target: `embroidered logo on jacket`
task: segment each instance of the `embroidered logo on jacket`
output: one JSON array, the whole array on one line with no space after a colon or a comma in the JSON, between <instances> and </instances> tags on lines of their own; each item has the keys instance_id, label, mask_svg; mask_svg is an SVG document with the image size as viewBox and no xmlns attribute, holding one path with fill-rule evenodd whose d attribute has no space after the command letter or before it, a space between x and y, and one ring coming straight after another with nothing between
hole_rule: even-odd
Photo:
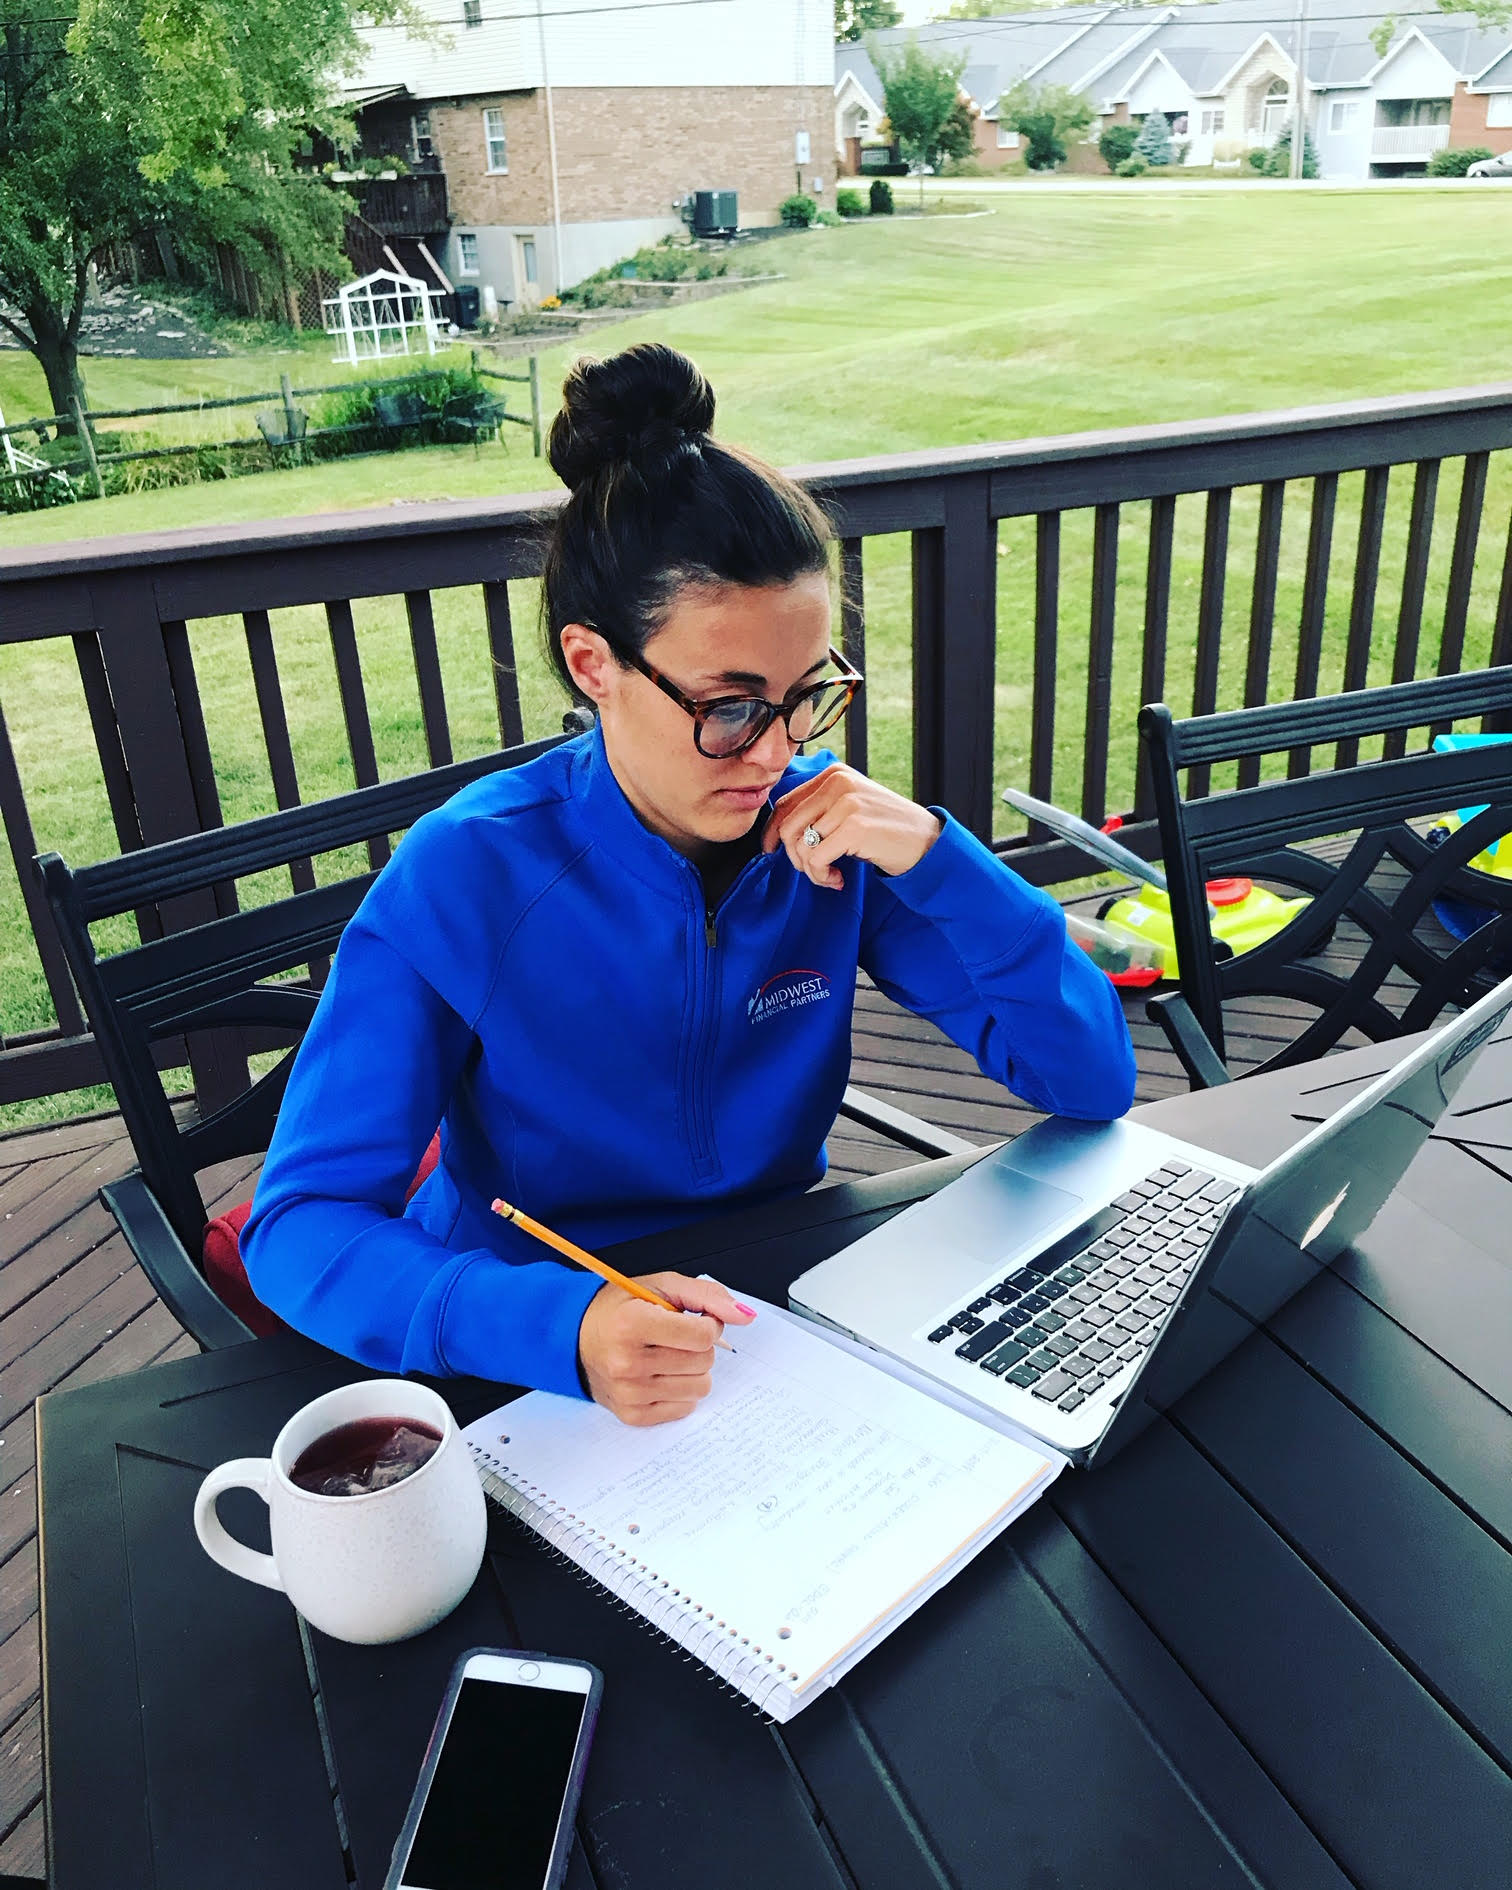
<instances>
[{"instance_id":1,"label":"embroidered logo on jacket","mask_svg":"<svg viewBox=\"0 0 1512 1890\"><path fill-rule=\"evenodd\" d=\"M748 1002L748 1019L754 1024L829 999L832 994L828 975L816 970L795 968L787 970L766 982Z\"/></svg>"}]
</instances>

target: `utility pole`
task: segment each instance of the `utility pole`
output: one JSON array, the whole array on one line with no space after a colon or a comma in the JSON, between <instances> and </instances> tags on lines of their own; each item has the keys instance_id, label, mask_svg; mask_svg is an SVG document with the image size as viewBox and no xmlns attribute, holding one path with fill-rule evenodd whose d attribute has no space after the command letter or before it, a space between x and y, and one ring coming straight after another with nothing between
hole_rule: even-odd
<instances>
[{"instance_id":1,"label":"utility pole","mask_svg":"<svg viewBox=\"0 0 1512 1890\"><path fill-rule=\"evenodd\" d=\"M1290 179L1299 180L1304 176L1307 106L1307 31L1308 27L1307 0L1298 0L1295 55L1294 104L1289 173Z\"/></svg>"},{"instance_id":2,"label":"utility pole","mask_svg":"<svg viewBox=\"0 0 1512 1890\"><path fill-rule=\"evenodd\" d=\"M559 180L553 97L547 59L546 32L541 0L536 0L536 12L544 94L546 107L554 237L554 276L553 293L560 297L564 284Z\"/></svg>"}]
</instances>

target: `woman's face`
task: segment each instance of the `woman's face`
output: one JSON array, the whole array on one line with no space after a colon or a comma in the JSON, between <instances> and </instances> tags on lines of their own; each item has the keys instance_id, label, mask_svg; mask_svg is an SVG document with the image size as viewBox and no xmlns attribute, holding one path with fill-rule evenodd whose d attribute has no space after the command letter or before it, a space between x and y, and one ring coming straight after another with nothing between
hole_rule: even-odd
<instances>
[{"instance_id":1,"label":"woman's face","mask_svg":"<svg viewBox=\"0 0 1512 1890\"><path fill-rule=\"evenodd\" d=\"M710 846L734 840L747 833L797 750L777 718L754 745L732 759L708 760L695 746L693 718L645 675L618 662L600 634L574 623L562 629L562 649L573 678L599 712L608 756L622 790L646 825L694 861ZM801 684L818 680L828 667L830 600L828 576L818 572L780 586L688 586L677 595L662 626L646 643L643 657L690 699L749 694L779 703Z\"/></svg>"}]
</instances>

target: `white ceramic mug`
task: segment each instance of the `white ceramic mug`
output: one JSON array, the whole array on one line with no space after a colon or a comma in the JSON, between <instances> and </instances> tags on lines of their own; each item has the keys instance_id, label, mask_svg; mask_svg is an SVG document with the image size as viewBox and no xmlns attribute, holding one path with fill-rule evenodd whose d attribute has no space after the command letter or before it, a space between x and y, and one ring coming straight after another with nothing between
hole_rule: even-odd
<instances>
[{"instance_id":1,"label":"white ceramic mug","mask_svg":"<svg viewBox=\"0 0 1512 1890\"><path fill-rule=\"evenodd\" d=\"M196 1496L194 1524L205 1552L230 1572L284 1593L311 1624L338 1639L367 1644L401 1640L429 1628L451 1611L469 1591L481 1563L486 1529L485 1500L472 1458L446 1403L432 1390L406 1380L361 1381L328 1393L295 1412L277 1436L269 1458L228 1461L207 1474ZM416 1419L440 1431L442 1442L426 1462L404 1479L366 1494L336 1497L307 1491L292 1483L289 1472L310 1444L341 1426L376 1417ZM273 1554L258 1553L230 1536L219 1520L215 1504L223 1490L250 1487L269 1505Z\"/></svg>"}]
</instances>

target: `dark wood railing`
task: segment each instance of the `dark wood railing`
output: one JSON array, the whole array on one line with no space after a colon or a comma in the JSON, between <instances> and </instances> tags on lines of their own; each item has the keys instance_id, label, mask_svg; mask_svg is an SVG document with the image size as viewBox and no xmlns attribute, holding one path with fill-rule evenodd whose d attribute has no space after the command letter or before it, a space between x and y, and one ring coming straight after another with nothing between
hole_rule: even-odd
<instances>
[{"instance_id":1,"label":"dark wood railing","mask_svg":"<svg viewBox=\"0 0 1512 1890\"><path fill-rule=\"evenodd\" d=\"M841 641L870 679L871 715L853 714L846 731L848 757L954 813L1040 884L1085 873L1083 857L1041 836L995 828L995 788L1014 782L1098 821L1117 810L1136 849L1155 849L1148 788L1137 774L1132 724L1138 702L1164 697L1196 712L1512 658L1512 564L1502 554L1506 523L1484 530L1491 494L1505 510L1502 451L1512 446L1512 385L799 468L836 518L845 588ZM438 599L466 590L477 616L471 688L491 659L488 728L472 717L470 746L548 733L554 716L536 658L518 655L509 584L540 572L541 495L0 552L0 645L70 645L77 685L28 677L22 651L1 649L0 711L0 805L18 883L6 897L24 902L53 1019L0 1045L0 1103L99 1081L99 1065L29 865L40 846L83 858L57 785L28 788L69 714L87 716L115 842L122 850L220 824L237 789L203 707L206 649L226 659L228 618L247 664L272 805L291 806L304 794L288 704L315 687L305 660L294 684L280 663L281 611L318 611L348 757L343 786L381 776L371 699L379 673L358 629L378 599L403 610L418 729L429 766L451 761L457 746L438 630ZM1436 514L1454 486L1448 548L1435 540ZM195 923L190 910L139 916L142 926ZM1361 758L1346 740L1326 759L1338 767ZM1411 467L1410 496L1392 490L1396 467ZM1340 523L1358 485L1358 523ZM203 1092L218 1088L208 1068L194 1072Z\"/></svg>"},{"instance_id":2,"label":"dark wood railing","mask_svg":"<svg viewBox=\"0 0 1512 1890\"><path fill-rule=\"evenodd\" d=\"M362 217L383 235L425 238L444 236L449 224L447 182L444 172L417 173L398 178L357 181L346 186L357 196Z\"/></svg>"}]
</instances>

